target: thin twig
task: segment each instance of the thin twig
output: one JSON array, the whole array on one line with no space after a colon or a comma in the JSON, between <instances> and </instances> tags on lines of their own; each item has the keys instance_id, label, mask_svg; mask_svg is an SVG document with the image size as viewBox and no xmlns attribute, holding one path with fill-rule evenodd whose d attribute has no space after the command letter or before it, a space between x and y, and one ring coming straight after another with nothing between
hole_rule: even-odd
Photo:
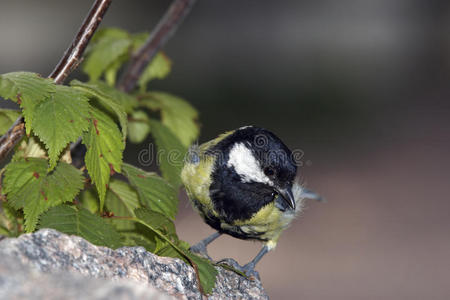
<instances>
[{"instance_id":1,"label":"thin twig","mask_svg":"<svg viewBox=\"0 0 450 300\"><path fill-rule=\"evenodd\" d=\"M186 15L189 13L196 0L174 0L174 1L169 8L150 35L146 42L133 57L131 61L122 76L117 87L124 92L129 92L133 90L140 76L148 64L157 53L165 44L176 31Z\"/></svg>"},{"instance_id":2,"label":"thin twig","mask_svg":"<svg viewBox=\"0 0 450 300\"><path fill-rule=\"evenodd\" d=\"M68 76L79 64L83 53L91 38L100 24L106 12L112 1L113 0L96 0L91 8L71 44L49 77L53 79L56 84L61 84Z\"/></svg>"},{"instance_id":3,"label":"thin twig","mask_svg":"<svg viewBox=\"0 0 450 300\"><path fill-rule=\"evenodd\" d=\"M19 117L13 124L10 128L0 139L0 161L4 160L9 153L22 138L25 134L25 126L23 117Z\"/></svg>"},{"instance_id":4,"label":"thin twig","mask_svg":"<svg viewBox=\"0 0 450 300\"><path fill-rule=\"evenodd\" d=\"M61 84L78 65L80 63L82 55L92 36L98 27L112 1L113 0L96 0L87 15L71 44L49 77L53 79L56 84ZM0 161L3 161L9 153L21 139L25 134L25 126L23 117L19 117L14 123L5 135L0 138Z\"/></svg>"}]
</instances>

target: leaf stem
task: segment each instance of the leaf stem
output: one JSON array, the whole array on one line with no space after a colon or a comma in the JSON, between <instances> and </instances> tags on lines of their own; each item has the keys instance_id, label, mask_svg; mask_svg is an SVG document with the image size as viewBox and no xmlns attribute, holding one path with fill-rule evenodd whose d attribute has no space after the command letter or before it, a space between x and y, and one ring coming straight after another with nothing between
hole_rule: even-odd
<instances>
[{"instance_id":1,"label":"leaf stem","mask_svg":"<svg viewBox=\"0 0 450 300\"><path fill-rule=\"evenodd\" d=\"M95 1L74 38L71 44L53 71L48 77L53 79L56 84L61 84L78 65L81 61L82 55L92 36L98 27L112 1L113 0L95 0ZM22 138L25 134L25 126L23 117L19 117L10 128L0 139L0 161L3 161L9 153Z\"/></svg>"},{"instance_id":2,"label":"leaf stem","mask_svg":"<svg viewBox=\"0 0 450 300\"><path fill-rule=\"evenodd\" d=\"M3 161L9 153L22 138L25 134L25 126L23 117L19 117L8 130L0 139L0 161Z\"/></svg>"},{"instance_id":3,"label":"leaf stem","mask_svg":"<svg viewBox=\"0 0 450 300\"><path fill-rule=\"evenodd\" d=\"M150 35L146 42L133 57L122 76L117 86L121 90L125 92L131 92L134 88L140 76L146 67L157 53L166 43L176 31L197 0L174 0L166 12Z\"/></svg>"},{"instance_id":4,"label":"leaf stem","mask_svg":"<svg viewBox=\"0 0 450 300\"><path fill-rule=\"evenodd\" d=\"M105 218L115 219L122 220L131 221L135 221L134 217L122 216L118 216L112 215L114 216L107 217Z\"/></svg>"}]
</instances>

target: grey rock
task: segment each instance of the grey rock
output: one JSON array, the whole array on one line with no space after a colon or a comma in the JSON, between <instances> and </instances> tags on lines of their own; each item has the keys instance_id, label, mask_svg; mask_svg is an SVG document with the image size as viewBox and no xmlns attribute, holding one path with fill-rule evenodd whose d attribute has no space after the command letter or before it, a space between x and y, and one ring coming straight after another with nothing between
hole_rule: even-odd
<instances>
[{"instance_id":1,"label":"grey rock","mask_svg":"<svg viewBox=\"0 0 450 300\"><path fill-rule=\"evenodd\" d=\"M15 239L5 239L0 242L0 299L29 298L42 299L169 299L159 291L180 299L203 299L201 295L193 268L178 259L157 256L148 252L142 247L125 247L114 250L104 247L98 247L79 237L66 235L52 229L43 229L35 233L23 235ZM216 286L208 299L268 299L260 282L256 280L249 280L232 272L218 267L219 273Z\"/></svg>"},{"instance_id":2,"label":"grey rock","mask_svg":"<svg viewBox=\"0 0 450 300\"><path fill-rule=\"evenodd\" d=\"M63 299L68 300L83 299L94 300L112 299L131 300L144 299L167 300L174 298L150 286L141 284L128 280L120 280L112 281L103 279L89 278L68 272L43 273L37 269L24 265L11 257L6 256L0 258L0 299L16 300L31 299L35 299L58 300Z\"/></svg>"}]
</instances>

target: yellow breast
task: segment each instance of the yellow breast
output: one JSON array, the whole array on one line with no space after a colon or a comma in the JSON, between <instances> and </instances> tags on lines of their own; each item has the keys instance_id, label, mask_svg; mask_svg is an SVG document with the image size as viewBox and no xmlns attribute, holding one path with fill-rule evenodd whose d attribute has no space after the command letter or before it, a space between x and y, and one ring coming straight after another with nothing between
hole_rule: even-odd
<instances>
[{"instance_id":1,"label":"yellow breast","mask_svg":"<svg viewBox=\"0 0 450 300\"><path fill-rule=\"evenodd\" d=\"M268 240L267 244L270 249L274 248L283 230L287 228L291 222L295 217L295 212L290 211L282 212L276 207L274 202L271 202L256 213L252 216L250 220L239 220L234 222L233 226L239 226L242 231L250 233L255 232L262 233L260 236L261 239Z\"/></svg>"}]
</instances>

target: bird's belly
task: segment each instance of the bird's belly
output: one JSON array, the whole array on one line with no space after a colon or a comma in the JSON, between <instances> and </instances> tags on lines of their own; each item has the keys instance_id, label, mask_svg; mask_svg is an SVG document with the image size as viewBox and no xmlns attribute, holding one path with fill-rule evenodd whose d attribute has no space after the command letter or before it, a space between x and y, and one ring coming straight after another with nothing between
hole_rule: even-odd
<instances>
[{"instance_id":1,"label":"bird's belly","mask_svg":"<svg viewBox=\"0 0 450 300\"><path fill-rule=\"evenodd\" d=\"M249 220L238 220L231 223L220 222L221 230L233 236L243 239L254 239L264 241L272 241L276 243L282 231L287 228L295 216L295 212L291 211L286 211L284 212L278 209L273 203L270 203L253 215Z\"/></svg>"}]
</instances>

